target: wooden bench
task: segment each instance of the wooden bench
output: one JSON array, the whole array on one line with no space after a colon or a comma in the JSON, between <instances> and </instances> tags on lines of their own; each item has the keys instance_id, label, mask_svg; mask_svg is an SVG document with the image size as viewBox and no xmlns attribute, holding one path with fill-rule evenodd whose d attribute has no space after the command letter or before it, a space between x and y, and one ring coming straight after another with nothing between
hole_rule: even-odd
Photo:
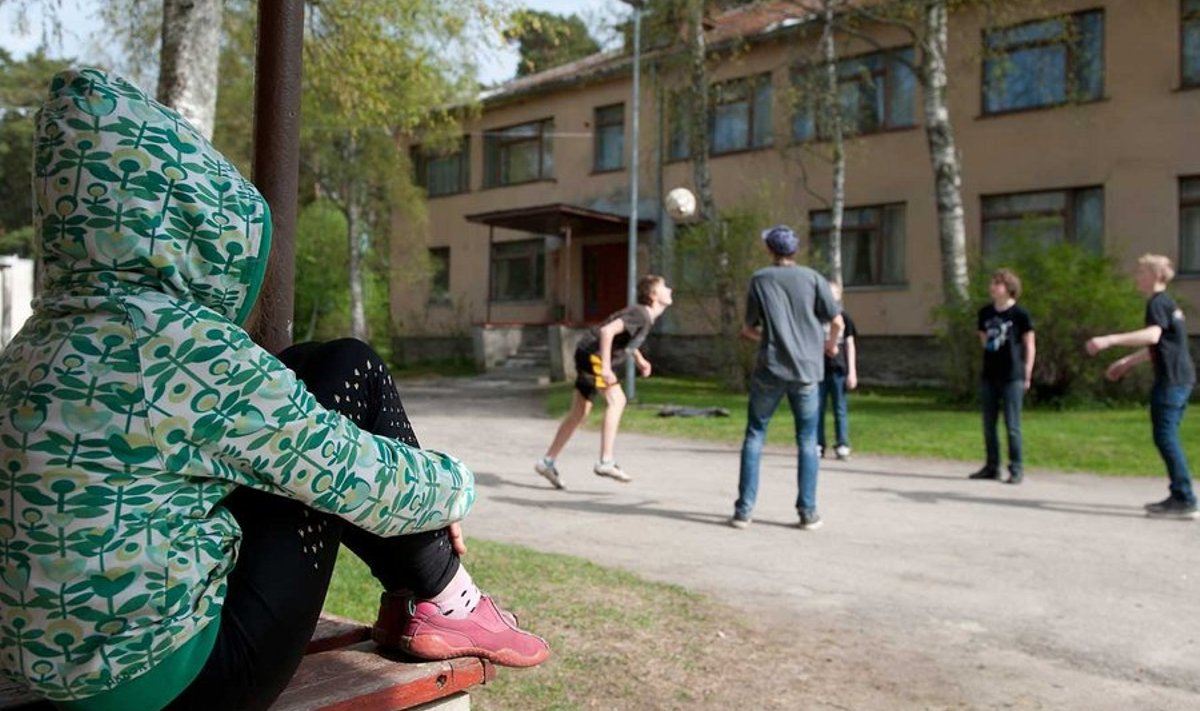
<instances>
[{"instance_id":1,"label":"wooden bench","mask_svg":"<svg viewBox=\"0 0 1200 711\"><path fill-rule=\"evenodd\" d=\"M323 614L306 652L306 656L287 688L272 707L272 711L399 711L409 709L448 711L464 711L470 707L467 689L485 683L495 678L495 666L483 659L466 657L439 662L424 662L379 648L370 639L370 627L358 622ZM24 690L0 679L0 711L53 711L53 706Z\"/></svg>"}]
</instances>

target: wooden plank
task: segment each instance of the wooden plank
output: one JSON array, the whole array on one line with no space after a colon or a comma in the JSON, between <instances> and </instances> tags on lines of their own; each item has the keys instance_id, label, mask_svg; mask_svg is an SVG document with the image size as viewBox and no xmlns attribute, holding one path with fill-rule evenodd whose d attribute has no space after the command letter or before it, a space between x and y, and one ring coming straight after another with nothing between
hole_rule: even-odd
<instances>
[{"instance_id":1,"label":"wooden plank","mask_svg":"<svg viewBox=\"0 0 1200 711\"><path fill-rule=\"evenodd\" d=\"M272 711L396 711L440 699L495 678L495 667L487 661L476 658L459 658L438 662L418 662L404 656L383 651L368 641L350 648L313 654L306 657L286 690L272 707Z\"/></svg>"},{"instance_id":2,"label":"wooden plank","mask_svg":"<svg viewBox=\"0 0 1200 711\"><path fill-rule=\"evenodd\" d=\"M322 614L312 637L306 649L305 654L314 654L360 643L369 640L371 636L371 627L358 621L329 614Z\"/></svg>"}]
</instances>

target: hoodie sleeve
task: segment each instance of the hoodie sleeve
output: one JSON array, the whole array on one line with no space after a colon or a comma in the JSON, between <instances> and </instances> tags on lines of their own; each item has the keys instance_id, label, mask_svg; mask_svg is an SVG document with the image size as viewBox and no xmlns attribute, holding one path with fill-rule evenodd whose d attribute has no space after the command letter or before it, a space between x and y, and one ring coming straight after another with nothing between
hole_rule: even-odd
<instances>
[{"instance_id":1,"label":"hoodie sleeve","mask_svg":"<svg viewBox=\"0 0 1200 711\"><path fill-rule=\"evenodd\" d=\"M386 536L434 530L464 518L474 500L474 475L460 460L443 453L411 447L399 441L365 432L344 416L322 408L288 368L231 325L215 324L205 329L164 328L141 344L142 370L151 431L167 471L180 475L218 479L296 499L318 510L334 514L363 529ZM202 341L193 337L198 331L209 337Z\"/></svg>"}]
</instances>

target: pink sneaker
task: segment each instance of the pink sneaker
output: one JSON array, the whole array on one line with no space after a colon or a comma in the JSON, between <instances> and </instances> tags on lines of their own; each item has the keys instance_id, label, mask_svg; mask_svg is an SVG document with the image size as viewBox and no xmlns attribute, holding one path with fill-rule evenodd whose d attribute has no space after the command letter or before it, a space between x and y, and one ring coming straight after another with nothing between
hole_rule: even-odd
<instances>
[{"instance_id":1,"label":"pink sneaker","mask_svg":"<svg viewBox=\"0 0 1200 711\"><path fill-rule=\"evenodd\" d=\"M434 603L423 601L410 605L394 605L392 610L386 610L389 600L385 598L373 635L376 642L385 646L392 646L424 659L445 659L464 656L482 657L502 666L517 667L531 667L543 663L551 654L548 645L542 638L517 628L515 617L499 608L489 596L483 595L475 610L465 619L451 619L443 615ZM394 609L404 607L404 615L397 615Z\"/></svg>"}]
</instances>

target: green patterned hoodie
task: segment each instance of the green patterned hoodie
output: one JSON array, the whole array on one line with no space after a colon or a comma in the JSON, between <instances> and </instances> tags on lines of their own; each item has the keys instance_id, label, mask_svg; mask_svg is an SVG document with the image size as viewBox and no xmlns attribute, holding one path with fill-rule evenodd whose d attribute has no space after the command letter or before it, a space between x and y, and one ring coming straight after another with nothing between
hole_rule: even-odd
<instances>
[{"instance_id":1,"label":"green patterned hoodie","mask_svg":"<svg viewBox=\"0 0 1200 711\"><path fill-rule=\"evenodd\" d=\"M434 530L464 517L474 500L473 476L461 461L364 432L346 419L323 409L288 370L238 328L258 294L269 248L269 214L263 196L182 118L118 77L92 68L57 75L37 120L35 163L35 225L42 242L43 289L33 317L0 355L0 670L54 701L88 698L140 676L218 617L240 540L239 525L218 502L240 485L296 499L380 535Z\"/></svg>"}]
</instances>

